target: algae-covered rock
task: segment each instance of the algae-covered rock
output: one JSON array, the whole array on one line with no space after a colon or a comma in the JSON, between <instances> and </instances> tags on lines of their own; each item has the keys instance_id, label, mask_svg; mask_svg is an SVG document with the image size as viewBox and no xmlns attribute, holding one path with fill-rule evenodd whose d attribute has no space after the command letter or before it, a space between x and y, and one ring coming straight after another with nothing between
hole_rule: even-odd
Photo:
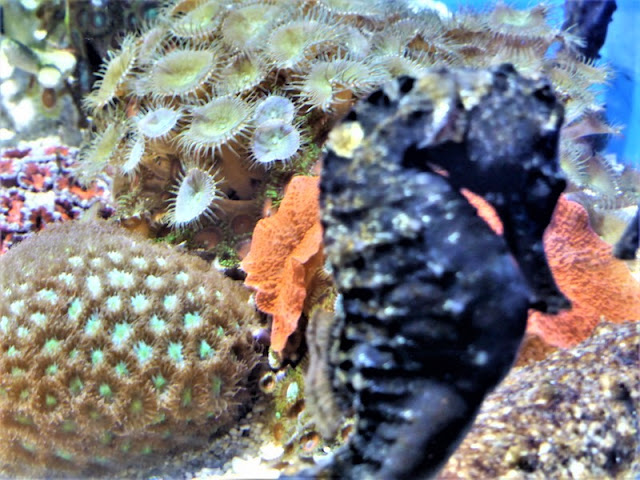
<instances>
[{"instance_id":1,"label":"algae-covered rock","mask_svg":"<svg viewBox=\"0 0 640 480\"><path fill-rule=\"evenodd\" d=\"M513 370L495 392L488 396L469 434L441 473L440 478L446 480L474 478L565 479L601 478L624 479L636 478L640 473L638 454L640 447L640 430L638 423L640 404L640 323L619 324L602 324L590 339L571 349L558 351L539 363Z\"/></svg>"}]
</instances>

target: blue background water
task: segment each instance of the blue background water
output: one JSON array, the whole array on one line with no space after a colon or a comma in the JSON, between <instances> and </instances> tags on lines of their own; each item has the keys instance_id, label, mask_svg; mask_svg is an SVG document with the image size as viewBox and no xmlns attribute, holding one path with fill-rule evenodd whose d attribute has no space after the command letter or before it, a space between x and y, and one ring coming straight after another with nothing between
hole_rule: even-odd
<instances>
[{"instance_id":1,"label":"blue background water","mask_svg":"<svg viewBox=\"0 0 640 480\"><path fill-rule=\"evenodd\" d=\"M622 136L611 138L607 151L615 153L620 161L640 168L640 81L640 45L640 0L617 0L617 9L610 24L606 42L601 52L602 59L612 67L615 75L604 94L607 108L607 114L610 122L624 127ZM474 8L484 8L497 2L488 0L442 0L453 12L462 6ZM546 3L558 7L554 17L561 23L564 0L550 0ZM518 8L526 8L536 3L530 0L512 0L505 3Z\"/></svg>"}]
</instances>

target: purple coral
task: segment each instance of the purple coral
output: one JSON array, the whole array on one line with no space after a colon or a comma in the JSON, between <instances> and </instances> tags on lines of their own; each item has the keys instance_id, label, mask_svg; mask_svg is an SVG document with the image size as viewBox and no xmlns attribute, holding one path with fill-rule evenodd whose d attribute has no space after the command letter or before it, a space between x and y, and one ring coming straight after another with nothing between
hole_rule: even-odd
<instances>
[{"instance_id":1,"label":"purple coral","mask_svg":"<svg viewBox=\"0 0 640 480\"><path fill-rule=\"evenodd\" d=\"M104 180L98 179L85 188L80 186L73 174L78 152L76 148L61 145L53 140L24 143L17 147L0 149L0 254L5 253L11 245L23 239L31 233L42 229L47 223L58 222L79 217L82 212L98 202L102 202L105 206L103 213L106 217L113 212L109 205L111 200L109 186Z\"/></svg>"}]
</instances>

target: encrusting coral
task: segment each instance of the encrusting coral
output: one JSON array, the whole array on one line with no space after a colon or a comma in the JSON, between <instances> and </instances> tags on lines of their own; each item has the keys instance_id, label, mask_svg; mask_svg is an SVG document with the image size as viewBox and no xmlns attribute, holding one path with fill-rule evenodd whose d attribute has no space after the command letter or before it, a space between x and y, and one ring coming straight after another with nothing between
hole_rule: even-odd
<instances>
[{"instance_id":1,"label":"encrusting coral","mask_svg":"<svg viewBox=\"0 0 640 480\"><path fill-rule=\"evenodd\" d=\"M634 278L626 264L613 256L611 245L604 241L590 228L588 213L581 205L562 196L559 201L551 223L545 234L544 241L545 251L555 279L560 288L572 302L572 309L553 315L533 311L529 317L528 332L539 335L549 344L561 347L574 346L589 337L597 324L603 320L616 323L640 320L640 283Z\"/></svg>"},{"instance_id":2,"label":"encrusting coral","mask_svg":"<svg viewBox=\"0 0 640 480\"><path fill-rule=\"evenodd\" d=\"M569 33L548 25L549 9L542 7L519 11L501 4L494 12L466 12L447 17L408 1L335 2L327 0L171 0L160 10L157 20L134 36L126 37L118 52L111 53L101 73L102 80L86 102L96 126L95 138L84 151L81 172L87 179L104 170L113 177L119 217L127 224L144 222L148 236L167 236L167 225L179 226L174 217L186 218L182 212L168 212L179 189L180 177L194 162L219 180L219 195L211 196L215 214L185 227L189 247L204 246L215 253L224 265L237 266L244 239L234 234L232 225L238 216L255 225L265 199L280 200L285 183L294 175L310 173L330 130L358 100L388 80L436 66L492 66L511 61L523 75L541 71L554 80L554 89L567 108L567 127L601 108L591 84L607 80L607 69L580 59L573 51L580 41ZM572 138L567 137L562 148L564 157L570 158Z\"/></svg>"},{"instance_id":3,"label":"encrusting coral","mask_svg":"<svg viewBox=\"0 0 640 480\"><path fill-rule=\"evenodd\" d=\"M233 422L248 399L251 373L260 357L254 346L252 330L258 327L256 314L247 301L249 293L198 258L173 251L167 245L154 244L107 222L76 222L57 224L17 245L0 259L0 472L31 476L59 470L94 473L155 459L164 454L203 444L215 432Z\"/></svg>"},{"instance_id":4,"label":"encrusting coral","mask_svg":"<svg viewBox=\"0 0 640 480\"><path fill-rule=\"evenodd\" d=\"M272 216L260 220L255 228L250 251L241 263L241 267L247 272L246 285L257 289L256 298L256 305L262 311L273 315L271 339L271 348L277 353L284 348L288 338L297 328L299 318L302 313L310 284L317 270L321 268L324 261L322 245L322 227L320 223L319 200L319 177L310 177L298 176L293 178L287 187L284 197L277 212Z\"/></svg>"},{"instance_id":5,"label":"encrusting coral","mask_svg":"<svg viewBox=\"0 0 640 480\"><path fill-rule=\"evenodd\" d=\"M614 257L611 245L599 237L590 227L588 213L584 207L562 195L559 199L551 222L544 234L544 248L554 279L563 293L569 298L572 304L571 309L552 315L532 310L529 315L527 331L529 335L521 353L523 363L527 363L524 357L542 358L555 347L567 348L574 346L590 337L595 327L602 321L618 323L640 319L640 284L624 262ZM493 208L481 197L467 191L465 195L478 213L496 233L502 234L502 225Z\"/></svg>"}]
</instances>

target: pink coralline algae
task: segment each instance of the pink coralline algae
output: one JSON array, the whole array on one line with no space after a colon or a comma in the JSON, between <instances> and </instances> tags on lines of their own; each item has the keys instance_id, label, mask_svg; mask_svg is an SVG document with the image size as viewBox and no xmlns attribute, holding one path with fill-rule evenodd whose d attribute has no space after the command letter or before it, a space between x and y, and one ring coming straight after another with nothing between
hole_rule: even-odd
<instances>
[{"instance_id":1,"label":"pink coralline algae","mask_svg":"<svg viewBox=\"0 0 640 480\"><path fill-rule=\"evenodd\" d=\"M5 253L11 245L23 239L31 233L42 229L47 223L58 222L79 217L82 212L98 202L102 204L100 216L108 216L112 213L110 189L107 183L99 179L86 186L81 186L74 177L73 172L78 152L76 148L59 145L53 140L47 140L22 144L18 147L0 149L0 254Z\"/></svg>"}]
</instances>

